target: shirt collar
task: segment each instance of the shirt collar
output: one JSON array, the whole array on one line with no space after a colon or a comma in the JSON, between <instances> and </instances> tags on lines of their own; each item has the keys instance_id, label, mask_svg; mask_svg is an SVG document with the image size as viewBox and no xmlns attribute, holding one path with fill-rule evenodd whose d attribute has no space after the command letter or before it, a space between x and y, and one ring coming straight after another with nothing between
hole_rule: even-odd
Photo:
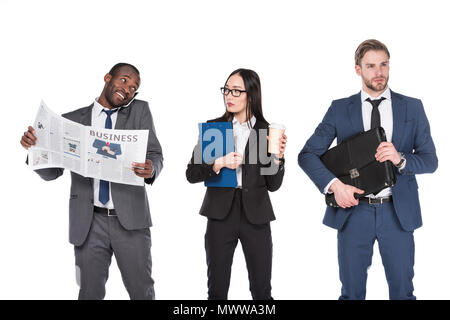
<instances>
[{"instance_id":1,"label":"shirt collar","mask_svg":"<svg viewBox=\"0 0 450 320\"><path fill-rule=\"evenodd\" d=\"M372 97L366 92L362 89L361 92L361 102L364 103L367 98L370 98L371 100L378 99L382 97L383 97L387 100L391 100L391 92L388 86L380 95L376 97Z\"/></svg>"},{"instance_id":2,"label":"shirt collar","mask_svg":"<svg viewBox=\"0 0 450 320\"><path fill-rule=\"evenodd\" d=\"M256 122L256 119L254 115L252 115L252 119L251 117L250 121L245 122L246 123L240 124L240 122L235 118L237 117L233 117L233 118L232 122L233 126L237 126L238 125L244 127L242 126L247 126L247 122L248 123L250 122L250 126L253 127Z\"/></svg>"},{"instance_id":3,"label":"shirt collar","mask_svg":"<svg viewBox=\"0 0 450 320\"><path fill-rule=\"evenodd\" d=\"M93 111L92 111L95 115L100 116L102 111L104 110L108 110L110 109L106 108L99 103L98 101L99 97L98 97L96 98L95 98L93 107ZM119 111L124 108L127 108L134 100L134 96L133 99L126 105L119 107L118 106L118 111Z\"/></svg>"},{"instance_id":4,"label":"shirt collar","mask_svg":"<svg viewBox=\"0 0 450 320\"><path fill-rule=\"evenodd\" d=\"M104 107L98 102L98 98L97 97L94 101L94 103L92 113L97 116L100 116L103 110L108 110L108 109Z\"/></svg>"}]
</instances>

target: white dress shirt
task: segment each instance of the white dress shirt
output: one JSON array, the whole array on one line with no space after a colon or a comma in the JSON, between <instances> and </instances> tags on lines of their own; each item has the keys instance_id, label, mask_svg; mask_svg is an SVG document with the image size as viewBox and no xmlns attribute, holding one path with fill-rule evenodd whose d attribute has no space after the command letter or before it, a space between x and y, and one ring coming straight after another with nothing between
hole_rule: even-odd
<instances>
[{"instance_id":1,"label":"white dress shirt","mask_svg":"<svg viewBox=\"0 0 450 320\"><path fill-rule=\"evenodd\" d=\"M256 121L256 117L252 116L251 120L240 124L238 120L234 117L232 121L233 127L233 132L235 148L235 152L239 153L244 157L245 148L251 131ZM236 168L237 182L237 187L242 189L242 164Z\"/></svg>"},{"instance_id":2,"label":"white dress shirt","mask_svg":"<svg viewBox=\"0 0 450 320\"><path fill-rule=\"evenodd\" d=\"M393 128L393 118L392 107L391 92L388 87L384 92L377 97L371 97L368 93L363 90L361 90L362 115L364 131L370 130L371 124L371 115L373 107L371 103L365 100L369 98L372 100L378 99L385 98L378 107L380 114L380 122L385 132L387 141L390 142L392 141ZM380 191L376 196L377 197L386 197L392 195L391 187L388 187ZM330 186L337 178L333 178L324 189L324 193L327 193ZM375 195L371 194L367 197L375 198ZM403 169L406 163L404 162L400 170Z\"/></svg>"},{"instance_id":3,"label":"white dress shirt","mask_svg":"<svg viewBox=\"0 0 450 320\"><path fill-rule=\"evenodd\" d=\"M387 88L382 94L377 97L373 97L371 96L363 90L361 92L362 114L364 128L365 132L371 129L371 115L373 107L371 103L365 100L369 98L372 100L378 99L385 98L378 107L380 114L380 122L385 132L387 141L390 142L392 141L393 127L393 119L392 106L391 93L389 88ZM378 197L386 197L392 195L391 187L389 187L382 190L375 195L371 194L367 196L373 198Z\"/></svg>"},{"instance_id":4,"label":"white dress shirt","mask_svg":"<svg viewBox=\"0 0 450 320\"><path fill-rule=\"evenodd\" d=\"M111 109L104 108L99 102L95 99L92 111L91 126L99 128L105 128L105 123L107 116L105 112L101 112L104 110L108 111ZM94 197L94 205L98 207L102 207L110 209L114 209L114 206L111 193L111 184L109 187L109 201L105 205L99 201L99 197L100 179L93 179ZM112 127L114 130L117 119L117 115L119 110L111 115ZM129 103L128 105L120 108L128 107Z\"/></svg>"}]
</instances>

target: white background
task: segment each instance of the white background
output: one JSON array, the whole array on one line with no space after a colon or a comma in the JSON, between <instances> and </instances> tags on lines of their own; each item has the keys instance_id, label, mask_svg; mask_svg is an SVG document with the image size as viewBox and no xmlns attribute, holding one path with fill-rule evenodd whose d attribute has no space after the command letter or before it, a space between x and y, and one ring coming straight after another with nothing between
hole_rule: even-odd
<instances>
[{"instance_id":1,"label":"white background","mask_svg":"<svg viewBox=\"0 0 450 320\"><path fill-rule=\"evenodd\" d=\"M153 220L152 235L153 273L157 299L203 299L207 296L204 239L206 219L198 214L205 190L203 184L190 185L185 178L185 170L197 137L197 123L220 116L224 108L219 89L234 69L244 67L257 71L262 81L264 115L269 122L282 122L287 128L286 175L281 189L270 196L278 219L272 223L273 239L273 296L277 299L335 299L341 294L338 273L336 231L321 224L325 207L323 197L296 163L298 153L324 115L332 100L348 96L361 90L360 78L355 74L353 55L358 44L369 37L384 41L391 53L390 87L397 92L422 99L431 127L439 158L439 168L435 174L418 176L424 226L416 231L415 293L419 299L449 299L450 269L449 237L450 213L448 202L449 160L448 144L449 116L448 90L450 73L448 32L450 25L445 1L304 1L68 1L0 1L1 75L0 79L2 122L1 135L0 284L0 299L76 299L78 292L75 277L73 246L68 243L68 206L70 179L68 172L54 182L44 182L25 165L26 152L18 143L27 125L33 123L41 98L57 113L64 113L90 104L102 91L103 77L115 62L129 62L140 68L142 81L139 98L149 101L164 154L164 169L154 185L147 188ZM240 244L235 252L229 299L250 299L246 267ZM376 245L367 285L367 299L387 299L388 291L380 256ZM107 299L128 299L117 266L113 260L107 285Z\"/></svg>"}]
</instances>

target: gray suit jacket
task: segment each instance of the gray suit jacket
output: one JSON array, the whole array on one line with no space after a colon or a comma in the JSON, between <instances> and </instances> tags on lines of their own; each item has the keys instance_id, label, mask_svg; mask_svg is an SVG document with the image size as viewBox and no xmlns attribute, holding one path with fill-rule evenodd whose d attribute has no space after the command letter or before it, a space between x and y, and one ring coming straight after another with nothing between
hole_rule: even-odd
<instances>
[{"instance_id":1,"label":"gray suit jacket","mask_svg":"<svg viewBox=\"0 0 450 320\"><path fill-rule=\"evenodd\" d=\"M69 241L78 247L83 244L89 232L93 216L93 179L84 177L71 171L71 183L69 213ZM111 183L111 193L118 218L122 226L128 230L144 229L152 225L145 186L137 186L115 183ZM161 146L157 138L151 113L147 102L135 99L128 107L121 109L118 113L115 129L149 129L149 134L146 158L152 161L155 175L150 179L145 179L145 183L152 184L163 168L163 158ZM93 104L62 115L68 119L87 126L91 125L91 119ZM47 181L56 179L63 174L64 168L49 168L36 170L40 177Z\"/></svg>"}]
</instances>

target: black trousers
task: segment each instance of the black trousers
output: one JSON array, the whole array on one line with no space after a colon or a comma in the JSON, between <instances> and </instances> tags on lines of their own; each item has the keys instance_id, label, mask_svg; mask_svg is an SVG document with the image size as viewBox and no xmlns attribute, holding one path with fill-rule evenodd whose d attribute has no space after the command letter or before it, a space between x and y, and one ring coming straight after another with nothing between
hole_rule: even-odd
<instances>
[{"instance_id":1,"label":"black trousers","mask_svg":"<svg viewBox=\"0 0 450 320\"><path fill-rule=\"evenodd\" d=\"M238 241L240 239L246 262L249 277L250 289L252 296L254 300L272 300L271 293L272 243L270 223L258 225L251 224L246 217L242 203L242 189L236 189L231 210L231 211L225 219L221 220L208 219L207 229L205 236L205 245L208 269L208 299L213 300L226 300L227 298L230 281L233 256Z\"/></svg>"}]
</instances>

